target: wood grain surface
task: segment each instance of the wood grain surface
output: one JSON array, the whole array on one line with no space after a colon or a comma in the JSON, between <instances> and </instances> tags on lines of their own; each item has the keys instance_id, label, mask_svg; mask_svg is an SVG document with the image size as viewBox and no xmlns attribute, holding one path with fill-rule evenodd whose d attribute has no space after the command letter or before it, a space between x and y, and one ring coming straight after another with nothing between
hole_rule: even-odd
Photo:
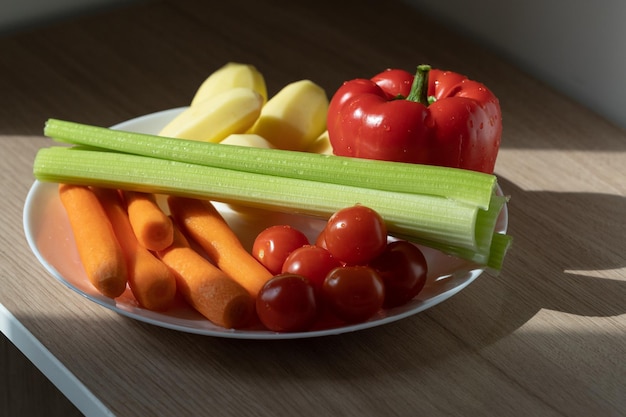
<instances>
[{"instance_id":1,"label":"wood grain surface","mask_svg":"<svg viewBox=\"0 0 626 417\"><path fill-rule=\"evenodd\" d=\"M0 201L0 302L116 416L320 416L625 416L626 407L626 133L507 63L402 3L367 0L358 3L231 0L227 2L192 0L154 1L0 38L0 148L2 197ZM502 189L511 196L509 233L516 239L500 275L485 274L455 297L427 311L392 324L344 335L292 341L243 341L200 336L168 330L131 320L101 307L64 287L46 272L27 247L22 226L24 200L32 181L32 161L37 150L51 143L41 135L45 119L53 117L106 126L144 114L187 104L204 77L230 60L254 64L264 74L271 95L288 82L309 77L331 93L346 79L370 76L388 67L411 69L421 63L461 72L488 85L501 99L505 131L496 170ZM0 398L9 399L10 382Z\"/></svg>"}]
</instances>

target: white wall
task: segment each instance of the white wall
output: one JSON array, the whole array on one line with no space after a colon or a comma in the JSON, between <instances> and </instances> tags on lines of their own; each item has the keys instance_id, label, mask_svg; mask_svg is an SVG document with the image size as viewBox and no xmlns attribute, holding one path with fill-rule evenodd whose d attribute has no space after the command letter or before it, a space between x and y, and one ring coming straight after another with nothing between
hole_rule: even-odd
<instances>
[{"instance_id":1,"label":"white wall","mask_svg":"<svg viewBox=\"0 0 626 417\"><path fill-rule=\"evenodd\" d=\"M622 127L626 127L626 0L620 0L472 0L403 0L408 3L454 26L505 56L524 70L597 112Z\"/></svg>"},{"instance_id":2,"label":"white wall","mask_svg":"<svg viewBox=\"0 0 626 417\"><path fill-rule=\"evenodd\" d=\"M496 0L403 0L408 3L452 25L502 54L528 72L621 126L626 128L626 23L626 0L620 0ZM101 7L129 3L131 0L0 0L0 34L33 23L38 23L70 14L81 13Z\"/></svg>"}]
</instances>

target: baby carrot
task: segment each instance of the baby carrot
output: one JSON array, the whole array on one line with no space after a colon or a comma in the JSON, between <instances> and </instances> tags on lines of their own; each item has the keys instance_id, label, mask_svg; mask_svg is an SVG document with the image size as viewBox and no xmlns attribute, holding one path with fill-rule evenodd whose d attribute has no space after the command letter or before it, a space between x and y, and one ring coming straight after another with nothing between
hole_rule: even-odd
<instances>
[{"instance_id":1,"label":"baby carrot","mask_svg":"<svg viewBox=\"0 0 626 417\"><path fill-rule=\"evenodd\" d=\"M123 194L126 202L129 219L133 230L140 244L150 250L155 251L161 250L166 248L173 242L173 228L171 218L164 213L158 205L154 194L138 192L124 191Z\"/></svg>"},{"instance_id":2,"label":"baby carrot","mask_svg":"<svg viewBox=\"0 0 626 417\"><path fill-rule=\"evenodd\" d=\"M248 291L192 248L180 230L175 227L173 244L168 248L157 253L163 262L174 271L179 291L188 303L209 320L215 324L227 328L240 328L246 325L250 320L254 311L253 301Z\"/></svg>"},{"instance_id":3,"label":"baby carrot","mask_svg":"<svg viewBox=\"0 0 626 417\"><path fill-rule=\"evenodd\" d=\"M85 186L59 184L58 190L60 199L68 216L80 259L89 280L94 287L103 295L112 298L118 297L125 291L127 282L127 267L123 251L116 237L111 224L99 201L91 189Z\"/></svg>"},{"instance_id":4,"label":"baby carrot","mask_svg":"<svg viewBox=\"0 0 626 417\"><path fill-rule=\"evenodd\" d=\"M175 220L187 233L208 255L219 268L249 291L254 299L262 287L273 275L263 266L244 248L239 239L210 201L174 196L169 196L168 201L169 209Z\"/></svg>"},{"instance_id":5,"label":"baby carrot","mask_svg":"<svg viewBox=\"0 0 626 417\"><path fill-rule=\"evenodd\" d=\"M148 250L139 244L134 234L125 208L118 190L101 188L94 188L94 192L98 198L105 212L109 218L119 242L125 255L128 268L128 283L133 294L141 306L150 310L163 310L171 306L174 301L176 293L176 280L174 275L167 266Z\"/></svg>"}]
</instances>

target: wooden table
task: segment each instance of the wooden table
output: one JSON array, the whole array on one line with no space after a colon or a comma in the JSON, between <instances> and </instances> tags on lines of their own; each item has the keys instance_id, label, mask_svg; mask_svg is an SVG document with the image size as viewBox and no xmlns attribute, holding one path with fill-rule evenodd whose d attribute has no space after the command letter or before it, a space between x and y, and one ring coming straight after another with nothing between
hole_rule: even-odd
<instances>
[{"instance_id":1,"label":"wooden table","mask_svg":"<svg viewBox=\"0 0 626 417\"><path fill-rule=\"evenodd\" d=\"M212 4L201 0L165 0L145 3L0 39L0 132L2 197L0 201L0 323L3 331L85 415L356 416L625 416L626 404L626 133L483 49L432 22L401 2L362 1L358 7L339 7L337 2L250 1L238 0ZM421 62L455 70L487 84L501 99L505 129L496 171L502 188L511 196L509 230L516 240L500 275L485 274L453 298L427 311L389 325L343 335L301 340L249 341L200 336L165 329L123 317L93 303L58 283L36 260L26 243L22 226L24 199L33 182L32 161L37 149L51 144L42 134L42 125L49 116L106 126L144 114L187 104L204 77L228 61L252 63L265 75L271 94L290 81L309 77L331 93L346 79L369 76L387 67L413 68Z\"/></svg>"}]
</instances>

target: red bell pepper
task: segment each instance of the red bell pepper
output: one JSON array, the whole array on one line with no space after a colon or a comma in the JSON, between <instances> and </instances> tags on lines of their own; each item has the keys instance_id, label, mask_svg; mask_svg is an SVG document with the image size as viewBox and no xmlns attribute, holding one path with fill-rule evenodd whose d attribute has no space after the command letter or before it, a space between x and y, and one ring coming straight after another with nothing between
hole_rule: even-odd
<instances>
[{"instance_id":1,"label":"red bell pepper","mask_svg":"<svg viewBox=\"0 0 626 417\"><path fill-rule=\"evenodd\" d=\"M502 133L502 117L498 99L486 86L457 73L432 69L426 65L420 65L415 75L401 69L389 69L369 79L355 79L344 83L333 96L330 102L327 124L330 142L336 155L444 166L493 173Z\"/></svg>"}]
</instances>

